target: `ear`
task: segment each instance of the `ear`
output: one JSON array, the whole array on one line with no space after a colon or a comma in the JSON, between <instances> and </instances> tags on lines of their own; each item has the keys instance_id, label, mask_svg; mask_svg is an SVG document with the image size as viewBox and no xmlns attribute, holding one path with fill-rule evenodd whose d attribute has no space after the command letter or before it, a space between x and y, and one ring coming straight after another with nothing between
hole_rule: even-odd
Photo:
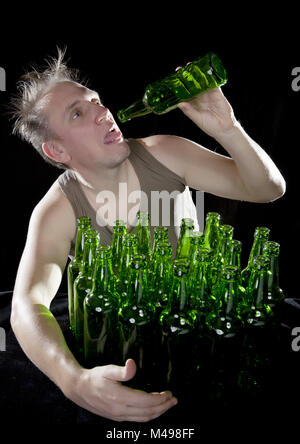
<instances>
[{"instance_id":1,"label":"ear","mask_svg":"<svg viewBox=\"0 0 300 444\"><path fill-rule=\"evenodd\" d=\"M42 148L45 154L51 159L57 162L63 163L65 164L71 160L71 157L59 143L55 141L47 141L42 144Z\"/></svg>"}]
</instances>

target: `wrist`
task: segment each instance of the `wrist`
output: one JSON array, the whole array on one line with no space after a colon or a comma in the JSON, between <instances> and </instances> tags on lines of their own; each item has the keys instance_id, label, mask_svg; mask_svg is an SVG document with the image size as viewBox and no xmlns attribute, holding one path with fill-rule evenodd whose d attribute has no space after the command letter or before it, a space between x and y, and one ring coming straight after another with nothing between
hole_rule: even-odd
<instances>
[{"instance_id":1,"label":"wrist","mask_svg":"<svg viewBox=\"0 0 300 444\"><path fill-rule=\"evenodd\" d=\"M227 126L229 127L223 129L217 133L214 137L216 141L220 143L221 145L226 144L226 145L235 139L241 136L245 136L245 133L241 125L238 121L234 121L231 126Z\"/></svg>"},{"instance_id":2,"label":"wrist","mask_svg":"<svg viewBox=\"0 0 300 444\"><path fill-rule=\"evenodd\" d=\"M72 354L68 348L62 356L60 350L59 356L54 356L54 364L56 369L55 374L53 380L66 396L69 397L69 394L74 391L75 386L76 387L81 375L85 369L81 366Z\"/></svg>"}]
</instances>

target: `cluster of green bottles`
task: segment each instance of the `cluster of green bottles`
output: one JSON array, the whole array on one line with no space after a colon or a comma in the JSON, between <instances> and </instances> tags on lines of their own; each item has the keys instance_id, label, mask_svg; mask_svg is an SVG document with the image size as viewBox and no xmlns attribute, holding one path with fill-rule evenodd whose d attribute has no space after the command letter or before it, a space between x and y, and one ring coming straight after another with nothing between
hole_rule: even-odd
<instances>
[{"instance_id":1,"label":"cluster of green bottles","mask_svg":"<svg viewBox=\"0 0 300 444\"><path fill-rule=\"evenodd\" d=\"M264 359L258 352L255 335L276 322L278 306L285 296L279 286L279 243L268 240L270 231L267 227L256 227L253 244L246 268L242 269L241 264L242 242L233 238L234 227L222 223L219 213L207 213L205 228L203 233L194 230L194 220L186 218L182 219L180 234L175 253L168 239L168 227L155 227L153 245L151 241L149 215L145 212L138 212L135 233L127 233L126 224L120 220L114 221L112 245L101 246L99 233L91 228L89 217L78 219L75 257L68 265L68 291L70 326L87 367L112 363L122 365L129 357L134 359L138 369L134 384L139 388L156 390L170 388L176 391L184 379L190 382L211 381L212 392L220 394L226 385L226 360L230 355L228 345L242 337L242 349L230 361L230 381L247 390L260 386L260 371Z\"/></svg>"},{"instance_id":2,"label":"cluster of green bottles","mask_svg":"<svg viewBox=\"0 0 300 444\"><path fill-rule=\"evenodd\" d=\"M151 83L146 87L144 95L142 99L135 102L125 109L119 110L118 115L119 120L123 123L133 118L145 115L152 112L156 114L163 114L168 112L177 107L180 102L191 100L196 96L223 85L227 82L227 73L221 61L217 55L212 52L210 52L204 56L199 58L188 64L161 80Z\"/></svg>"}]
</instances>

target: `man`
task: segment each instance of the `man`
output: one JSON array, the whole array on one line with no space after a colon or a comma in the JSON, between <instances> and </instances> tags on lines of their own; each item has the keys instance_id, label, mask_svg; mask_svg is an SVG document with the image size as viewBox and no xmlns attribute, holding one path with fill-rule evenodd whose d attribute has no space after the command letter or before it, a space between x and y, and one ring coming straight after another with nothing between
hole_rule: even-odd
<instances>
[{"instance_id":1,"label":"man","mask_svg":"<svg viewBox=\"0 0 300 444\"><path fill-rule=\"evenodd\" d=\"M21 85L19 98L15 102L15 131L34 146L46 160L59 167L66 169L34 209L30 221L27 239L19 267L13 296L11 322L13 330L25 353L44 373L58 385L65 395L80 406L98 415L118 421L148 421L162 414L178 402L170 392L150 393L133 390L121 384L134 376L136 369L134 361L129 359L122 368L113 364L86 370L76 360L67 346L62 332L49 307L58 289L76 234L76 217L88 210L96 222L105 218L104 206L97 205L97 196L104 190L111 191L115 197L115 216L124 215L124 199L120 202L119 183L127 184L127 199L132 192L143 190L151 176L149 162L156 164L151 173L157 176L155 180L165 180L181 191L187 186L226 198L258 202L269 202L282 196L285 191L285 182L277 168L265 151L247 135L235 118L232 108L219 88L180 105L181 110L200 128L220 143L231 157L218 155L191 141L174 136L159 135L131 141L125 140L112 115L102 103L97 93L75 81L62 61L64 55L59 51L59 57L42 73L29 73ZM101 233L101 238L109 242L112 229L108 224ZM145 163L145 178L140 170ZM133 206L127 206L127 215Z\"/></svg>"}]
</instances>

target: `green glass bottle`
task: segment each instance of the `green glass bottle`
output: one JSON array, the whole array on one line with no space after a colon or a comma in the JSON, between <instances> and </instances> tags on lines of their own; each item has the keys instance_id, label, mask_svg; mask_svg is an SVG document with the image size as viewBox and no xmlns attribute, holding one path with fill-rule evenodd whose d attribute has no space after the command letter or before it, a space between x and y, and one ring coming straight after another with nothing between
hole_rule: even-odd
<instances>
[{"instance_id":1,"label":"green glass bottle","mask_svg":"<svg viewBox=\"0 0 300 444\"><path fill-rule=\"evenodd\" d=\"M75 329L75 337L78 343L79 351L83 351L83 307L84 299L92 287L97 246L99 245L99 234L96 230L90 229L84 233L84 247L82 268L74 283L74 307Z\"/></svg>"},{"instance_id":2,"label":"green glass bottle","mask_svg":"<svg viewBox=\"0 0 300 444\"><path fill-rule=\"evenodd\" d=\"M168 242L169 238L168 237L169 233L168 232L168 227L164 226L159 226L154 228L154 233L153 246L151 255L154 257L156 253L157 244L160 242Z\"/></svg>"},{"instance_id":3,"label":"green glass bottle","mask_svg":"<svg viewBox=\"0 0 300 444\"><path fill-rule=\"evenodd\" d=\"M136 234L132 233L128 233L124 235L122 252L120 265L119 274L116 282L117 290L121 298L126 296L127 289L131 270L130 265L132 258L137 252L137 247Z\"/></svg>"},{"instance_id":4,"label":"green glass bottle","mask_svg":"<svg viewBox=\"0 0 300 444\"><path fill-rule=\"evenodd\" d=\"M204 327L203 319L208 312L215 309L215 301L211 297L211 265L212 251L203 247L197 250L197 254L195 256L195 264L193 272L190 274L189 279L190 284L189 286L191 305L197 312L198 328Z\"/></svg>"},{"instance_id":5,"label":"green glass bottle","mask_svg":"<svg viewBox=\"0 0 300 444\"><path fill-rule=\"evenodd\" d=\"M274 330L274 314L272 310L271 302L268 297L268 285L270 273L270 258L261 255L253 257L253 263L246 293L246 298L243 310L243 315L245 327L240 355L240 369L237 381L240 391L250 393L252 397L260 392L268 379L271 367L270 352L270 344L276 342L276 330Z\"/></svg>"},{"instance_id":6,"label":"green glass bottle","mask_svg":"<svg viewBox=\"0 0 300 444\"><path fill-rule=\"evenodd\" d=\"M224 262L225 265L230 265L237 266L240 273L241 273L241 262L242 242L240 241L235 239L231 239L227 241L227 245L226 250Z\"/></svg>"},{"instance_id":7,"label":"green glass bottle","mask_svg":"<svg viewBox=\"0 0 300 444\"><path fill-rule=\"evenodd\" d=\"M269 303L272 308L273 312L277 311L279 304L285 297L283 291L280 287L279 282L279 260L280 244L276 242L272 241L268 241L264 243L263 251L263 255L270 259L270 266L269 270L270 272L268 276L268 295Z\"/></svg>"},{"instance_id":8,"label":"green glass bottle","mask_svg":"<svg viewBox=\"0 0 300 444\"><path fill-rule=\"evenodd\" d=\"M91 219L88 217L82 217L77 219L77 229L75 249L75 255L68 265L67 274L68 298L69 321L71 330L74 334L75 329L74 312L74 291L73 293L74 282L78 275L80 271L82 265L84 242L83 233L87 230L91 228Z\"/></svg>"},{"instance_id":9,"label":"green glass bottle","mask_svg":"<svg viewBox=\"0 0 300 444\"><path fill-rule=\"evenodd\" d=\"M156 307L156 312L159 314L165 307L168 301L168 296L172 282L172 247L170 243L166 242L158 242L156 245L156 258L153 264L153 272L151 275L152 279L150 284L151 298Z\"/></svg>"},{"instance_id":10,"label":"green glass bottle","mask_svg":"<svg viewBox=\"0 0 300 444\"><path fill-rule=\"evenodd\" d=\"M179 238L177 244L176 254L175 258L176 260L180 259L184 259L188 260L190 259L191 249L191 237L193 236L194 228L194 220L190 218L182 218L181 223Z\"/></svg>"},{"instance_id":11,"label":"green glass bottle","mask_svg":"<svg viewBox=\"0 0 300 444\"><path fill-rule=\"evenodd\" d=\"M253 258L253 263L248 285L246 289L247 307L247 320L248 324L258 326L264 326L272 317L272 310L269 299L268 286L270 271L270 260L268 257L260 255Z\"/></svg>"},{"instance_id":12,"label":"green glass bottle","mask_svg":"<svg viewBox=\"0 0 300 444\"><path fill-rule=\"evenodd\" d=\"M204 247L209 249L212 250L213 254L217 251L217 249L219 242L219 233L220 221L221 217L219 213L213 212L208 212L206 218L206 220L204 232Z\"/></svg>"},{"instance_id":13,"label":"green glass bottle","mask_svg":"<svg viewBox=\"0 0 300 444\"><path fill-rule=\"evenodd\" d=\"M226 337L231 337L239 333L243 325L242 310L242 300L239 286L238 275L238 268L235 266L223 266L220 282L213 288L213 296L216 302L216 310L208 314L206 320L210 328L211 328L219 335Z\"/></svg>"},{"instance_id":14,"label":"green glass bottle","mask_svg":"<svg viewBox=\"0 0 300 444\"><path fill-rule=\"evenodd\" d=\"M214 256L213 256L211 273L212 271L212 281L213 285L217 284L221 277L222 269L225 263L225 258L227 246L227 242L232 239L233 235L233 226L224 224L219 226L218 242Z\"/></svg>"},{"instance_id":15,"label":"green glass bottle","mask_svg":"<svg viewBox=\"0 0 300 444\"><path fill-rule=\"evenodd\" d=\"M137 223L135 231L136 237L136 243L137 253L145 255L149 262L151 251L151 247L150 224L150 220L149 213L145 211L138 211L137 216Z\"/></svg>"},{"instance_id":16,"label":"green glass bottle","mask_svg":"<svg viewBox=\"0 0 300 444\"><path fill-rule=\"evenodd\" d=\"M168 365L166 378L169 387L175 393L182 388L184 389L186 383L191 383L193 374L196 368L195 355L194 351L197 339L196 330L197 313L191 306L190 296L187 286L187 278L189 266L187 261L175 259L173 265L173 282L167 306L161 313L159 319L163 334L162 348L165 349L165 354L168 355Z\"/></svg>"},{"instance_id":17,"label":"green glass bottle","mask_svg":"<svg viewBox=\"0 0 300 444\"><path fill-rule=\"evenodd\" d=\"M121 306L119 310L119 317L121 338L122 350L122 361L124 362L129 358L134 359L137 366L137 373L132 384L141 389L148 389L150 384L151 374L156 364L155 359L155 350L157 350L158 344L155 338L159 330L154 326L155 312L155 305L150 301L148 286L146 261L144 255L135 254L130 264L131 270L128 286L127 298L121 302Z\"/></svg>"},{"instance_id":18,"label":"green glass bottle","mask_svg":"<svg viewBox=\"0 0 300 444\"><path fill-rule=\"evenodd\" d=\"M161 243L168 243L168 227L163 226L163 227L158 226L154 228L154 234L153 247L151 253L150 260L150 264L148 268L148 278L150 287L152 288L153 277L154 269L156 263L158 252L158 244Z\"/></svg>"},{"instance_id":19,"label":"green glass bottle","mask_svg":"<svg viewBox=\"0 0 300 444\"><path fill-rule=\"evenodd\" d=\"M113 227L113 233L112 246L112 265L114 273L117 275L119 271L121 259L123 244L123 237L127 232L127 228L125 222L122 220L116 220Z\"/></svg>"},{"instance_id":20,"label":"green glass bottle","mask_svg":"<svg viewBox=\"0 0 300 444\"><path fill-rule=\"evenodd\" d=\"M118 316L119 302L119 296L115 290L114 279L111 261L111 246L100 246L97 251L93 284L91 290L84 299L83 309L84 313L84 324L83 328L84 336L84 358L86 367L92 367L100 365L115 364L122 364L120 360Z\"/></svg>"},{"instance_id":21,"label":"green glass bottle","mask_svg":"<svg viewBox=\"0 0 300 444\"><path fill-rule=\"evenodd\" d=\"M264 243L268 241L269 237L270 229L266 227L256 227L254 235L254 239L248 260L247 268L243 269L241 274L242 276L242 282L244 287L246 288L247 287L250 276L253 263L254 257L261 255L262 255Z\"/></svg>"},{"instance_id":22,"label":"green glass bottle","mask_svg":"<svg viewBox=\"0 0 300 444\"><path fill-rule=\"evenodd\" d=\"M151 112L158 114L166 113L177 107L179 103L193 99L196 96L210 90L223 85L227 82L227 73L221 61L216 54L210 52L204 56L199 58L159 81L151 83L147 86L142 100L137 101L128 107L119 111L117 115L121 122L125 122L135 117L142 116Z\"/></svg>"}]
</instances>

